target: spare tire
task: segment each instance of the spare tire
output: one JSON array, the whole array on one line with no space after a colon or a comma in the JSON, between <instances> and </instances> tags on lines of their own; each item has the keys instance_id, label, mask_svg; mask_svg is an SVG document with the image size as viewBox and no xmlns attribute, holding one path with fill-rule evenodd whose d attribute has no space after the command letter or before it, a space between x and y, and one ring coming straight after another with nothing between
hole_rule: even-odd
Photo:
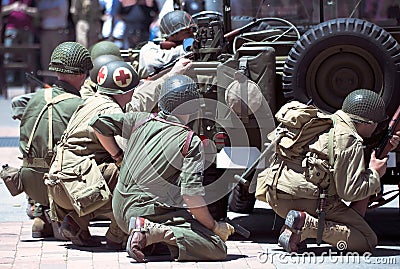
<instances>
[{"instance_id":1,"label":"spare tire","mask_svg":"<svg viewBox=\"0 0 400 269\"><path fill-rule=\"evenodd\" d=\"M322 110L332 113L341 108L342 103L347 94L356 89L363 88L375 91L385 100L387 113L392 116L398 105L400 98L400 47L396 40L384 29L368 21L352 18L340 18L321 23L304 33L291 49L285 62L283 74L283 88L285 97L303 102L311 101Z\"/></svg>"}]
</instances>

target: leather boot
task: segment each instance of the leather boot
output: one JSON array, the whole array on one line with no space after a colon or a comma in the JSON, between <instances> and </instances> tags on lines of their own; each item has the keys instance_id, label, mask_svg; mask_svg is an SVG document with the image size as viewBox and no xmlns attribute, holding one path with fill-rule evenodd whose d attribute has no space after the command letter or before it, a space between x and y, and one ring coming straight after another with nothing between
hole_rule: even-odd
<instances>
[{"instance_id":1,"label":"leather boot","mask_svg":"<svg viewBox=\"0 0 400 269\"><path fill-rule=\"evenodd\" d=\"M149 231L145 227L145 219L140 217L131 217L129 225L129 235L126 246L126 250L129 256L134 259L138 262L145 262L145 256L142 250L146 247L147 241L147 235L145 234Z\"/></svg>"},{"instance_id":2,"label":"leather boot","mask_svg":"<svg viewBox=\"0 0 400 269\"><path fill-rule=\"evenodd\" d=\"M100 240L96 238L92 237L88 229L87 228L85 229L79 226L71 216L67 215L68 216L65 216L63 221L60 227L60 231L63 235L66 238L72 241L73 244L77 246L90 247L97 247L102 245Z\"/></svg>"},{"instance_id":3,"label":"leather boot","mask_svg":"<svg viewBox=\"0 0 400 269\"><path fill-rule=\"evenodd\" d=\"M47 221L48 222L50 223L53 231L54 238L61 241L68 241L68 239L64 237L60 230L61 223L57 221L52 220L50 217L49 213L49 209L48 209L44 211L44 214Z\"/></svg>"},{"instance_id":4,"label":"leather boot","mask_svg":"<svg viewBox=\"0 0 400 269\"><path fill-rule=\"evenodd\" d=\"M111 222L105 236L106 238L106 246L108 249L115 250L121 250L125 248L126 248L126 244L128 236L120 229L116 222L114 218L111 218Z\"/></svg>"},{"instance_id":5,"label":"leather boot","mask_svg":"<svg viewBox=\"0 0 400 269\"><path fill-rule=\"evenodd\" d=\"M35 217L34 220L32 227L32 237L35 238L40 238L53 237L53 230L51 225L44 216L38 216L40 217Z\"/></svg>"},{"instance_id":6,"label":"leather boot","mask_svg":"<svg viewBox=\"0 0 400 269\"><path fill-rule=\"evenodd\" d=\"M27 216L31 219L34 219L34 217L35 203L30 197L27 197L27 203L26 212Z\"/></svg>"},{"instance_id":7,"label":"leather boot","mask_svg":"<svg viewBox=\"0 0 400 269\"><path fill-rule=\"evenodd\" d=\"M300 250L301 242L308 238L317 238L318 224L318 219L305 212L291 210L287 215L285 222L285 230L281 234L279 238L278 242L286 251L291 252L297 252ZM322 240L334 246L340 241L347 242L350 231L347 226L337 223L330 221L325 221L323 233Z\"/></svg>"},{"instance_id":8,"label":"leather boot","mask_svg":"<svg viewBox=\"0 0 400 269\"><path fill-rule=\"evenodd\" d=\"M301 236L301 231L305 223L306 213L300 211L290 210L286 217L285 222L278 240L278 244L284 248L288 253L294 252L298 252L301 241L302 243Z\"/></svg>"}]
</instances>

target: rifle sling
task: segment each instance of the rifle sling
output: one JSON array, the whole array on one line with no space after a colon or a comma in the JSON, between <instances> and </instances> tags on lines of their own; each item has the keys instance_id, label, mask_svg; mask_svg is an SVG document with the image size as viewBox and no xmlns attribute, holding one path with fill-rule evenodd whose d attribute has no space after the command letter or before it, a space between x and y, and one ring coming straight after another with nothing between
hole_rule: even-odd
<instances>
[{"instance_id":1,"label":"rifle sling","mask_svg":"<svg viewBox=\"0 0 400 269\"><path fill-rule=\"evenodd\" d=\"M155 113L154 114L150 114L149 116L145 118L133 127L132 132L133 132L143 125L152 120L155 120L168 124L181 127L189 131L189 133L187 135L186 140L181 152L184 157L186 157L187 154L190 146L190 144L194 135L194 131L193 131L188 127L182 124L177 123L168 121L164 119L157 117Z\"/></svg>"}]
</instances>

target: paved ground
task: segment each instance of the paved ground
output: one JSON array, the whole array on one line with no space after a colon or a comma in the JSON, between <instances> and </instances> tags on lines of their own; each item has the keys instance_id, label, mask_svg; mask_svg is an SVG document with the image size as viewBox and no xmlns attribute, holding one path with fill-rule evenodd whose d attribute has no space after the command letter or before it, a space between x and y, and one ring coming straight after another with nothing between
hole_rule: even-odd
<instances>
[{"instance_id":1,"label":"paved ground","mask_svg":"<svg viewBox=\"0 0 400 269\"><path fill-rule=\"evenodd\" d=\"M13 198L7 191L2 181L0 181L0 268L72 268L112 268L188 268L192 269L199 268L288 268L373 268L381 267L388 268L399 268L400 260L400 212L398 208L399 200L397 199L384 208L377 209L368 213L367 219L379 237L379 247L372 253L360 257L337 252L337 250L324 244L318 247L312 240L308 242L309 250L305 255L289 255L276 244L277 234L283 222L281 218L276 218L271 209L264 203L257 203L254 211L251 215L228 212L229 217L251 231L251 236L248 240L236 235L227 242L228 250L228 257L226 261L218 262L171 262L166 260L167 256L151 257L151 262L144 264L135 264L124 251L119 252L109 251L105 247L95 248L76 248L69 242L56 241L52 239L35 239L31 237L31 229L32 221L25 215L26 197L22 194ZM10 101L0 97L0 142L7 138L11 141L19 135L17 121L13 121L10 117ZM0 144L0 164L7 162L11 165L18 166L22 162L15 156L19 156L18 148L14 144L6 146ZM104 237L108 224L107 220L92 222L90 229L92 233L105 241ZM22 92L20 89L13 89L8 92L11 97Z\"/></svg>"}]
</instances>

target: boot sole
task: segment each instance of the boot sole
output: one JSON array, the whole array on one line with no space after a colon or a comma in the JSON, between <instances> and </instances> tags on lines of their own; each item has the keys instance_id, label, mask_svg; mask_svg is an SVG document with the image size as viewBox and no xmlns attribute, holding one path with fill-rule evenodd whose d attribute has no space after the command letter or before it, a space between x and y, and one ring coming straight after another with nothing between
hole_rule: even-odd
<instances>
[{"instance_id":1,"label":"boot sole","mask_svg":"<svg viewBox=\"0 0 400 269\"><path fill-rule=\"evenodd\" d=\"M283 233L281 233L278 240L278 244L282 247L288 252L290 253L299 251L299 247L300 245L303 251L304 249L306 246L305 242L303 241L304 243L300 242L300 236L294 233L289 229L285 229ZM296 248L292 249L290 243L294 243L296 244ZM297 242L290 242L292 241L299 241ZM297 237L299 238L294 238Z\"/></svg>"},{"instance_id":2,"label":"boot sole","mask_svg":"<svg viewBox=\"0 0 400 269\"><path fill-rule=\"evenodd\" d=\"M86 242L82 241L80 237L79 238L80 233L73 233L66 227L61 226L59 229L61 234L64 237L72 242L74 245L82 247L98 247L102 245L100 241L88 242Z\"/></svg>"},{"instance_id":3,"label":"boot sole","mask_svg":"<svg viewBox=\"0 0 400 269\"><path fill-rule=\"evenodd\" d=\"M53 234L48 234L41 232L32 232L32 238L44 238L53 237Z\"/></svg>"},{"instance_id":4,"label":"boot sole","mask_svg":"<svg viewBox=\"0 0 400 269\"><path fill-rule=\"evenodd\" d=\"M129 231L129 236L127 240L126 247L126 251L130 257L137 261L138 262L145 262L145 256L142 251L141 251L137 249L131 249L131 242L134 234L131 230L135 229L136 223L136 219L135 217L131 217L130 219L128 231Z\"/></svg>"},{"instance_id":5,"label":"boot sole","mask_svg":"<svg viewBox=\"0 0 400 269\"><path fill-rule=\"evenodd\" d=\"M279 245L284 248L288 253L292 252L291 248L290 247L290 240L292 233L290 230L286 229L280 234L278 241L278 245Z\"/></svg>"}]
</instances>

